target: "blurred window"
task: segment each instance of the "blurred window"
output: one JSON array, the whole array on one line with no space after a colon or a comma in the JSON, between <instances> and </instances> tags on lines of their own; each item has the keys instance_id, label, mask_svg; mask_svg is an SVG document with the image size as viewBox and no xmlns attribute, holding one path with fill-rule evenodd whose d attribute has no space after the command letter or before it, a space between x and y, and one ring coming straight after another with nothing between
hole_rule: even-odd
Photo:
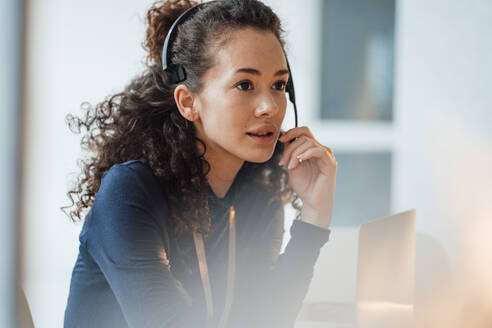
<instances>
[{"instance_id":1,"label":"blurred window","mask_svg":"<svg viewBox=\"0 0 492 328\"><path fill-rule=\"evenodd\" d=\"M393 94L395 15L395 0L323 0L321 6L321 81L322 89L320 118L324 128L339 127L343 140L337 139L341 146L333 145L339 165L332 222L333 226L356 226L366 221L390 215L391 203L392 147L392 133L386 133L388 125L393 125ZM371 140L381 140L379 136L386 136L388 148L375 144L371 144ZM365 133L353 133L359 129ZM355 147L344 147L344 145L355 145ZM328 145L332 140L326 140Z\"/></svg>"},{"instance_id":2,"label":"blurred window","mask_svg":"<svg viewBox=\"0 0 492 328\"><path fill-rule=\"evenodd\" d=\"M393 120L393 82L394 48L395 0L324 0L322 6L322 83L323 87L321 119L328 119L388 121Z\"/></svg>"},{"instance_id":3,"label":"blurred window","mask_svg":"<svg viewBox=\"0 0 492 328\"><path fill-rule=\"evenodd\" d=\"M392 156L390 152L336 152L336 158L338 163L336 191L335 196L335 203L332 218L332 226L346 226L359 225L363 222L381 217L390 215L391 179L391 158Z\"/></svg>"}]
</instances>

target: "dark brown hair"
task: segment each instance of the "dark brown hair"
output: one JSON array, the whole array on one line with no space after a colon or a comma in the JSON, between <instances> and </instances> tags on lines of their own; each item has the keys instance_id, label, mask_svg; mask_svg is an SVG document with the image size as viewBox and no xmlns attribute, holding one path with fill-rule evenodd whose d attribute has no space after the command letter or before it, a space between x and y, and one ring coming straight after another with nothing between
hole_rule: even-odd
<instances>
[{"instance_id":1,"label":"dark brown hair","mask_svg":"<svg viewBox=\"0 0 492 328\"><path fill-rule=\"evenodd\" d=\"M68 214L73 221L80 220L93 203L104 173L115 164L134 159L146 158L168 199L175 234L196 230L208 233L210 226L206 175L210 169L209 163L204 159L205 143L198 138L193 124L181 116L175 103L173 94L176 84L172 83L168 72L162 70L161 58L164 41L172 24L180 14L198 3L188 0L170 0L155 2L147 12L148 28L143 46L148 52L146 70L130 82L122 92L112 95L94 107L84 102L82 106L86 114L81 118L70 115L66 119L72 131L79 133L81 126L87 130L81 141L82 148L92 154L88 159L79 161L82 171L75 187L67 193L73 204L62 209L74 207ZM183 83L192 91L199 91L201 87L201 77L213 64L214 49L227 41L231 31L251 27L274 33L283 47L281 22L270 8L257 0L222 0L205 5L179 25L170 53L172 63L181 64L186 68L187 78ZM264 163L248 163L248 170L260 187L268 191L272 201L290 202L299 211L298 198L288 186L288 176L285 168L278 166L284 145L278 141L272 158ZM204 151L200 154L196 143L202 143Z\"/></svg>"}]
</instances>

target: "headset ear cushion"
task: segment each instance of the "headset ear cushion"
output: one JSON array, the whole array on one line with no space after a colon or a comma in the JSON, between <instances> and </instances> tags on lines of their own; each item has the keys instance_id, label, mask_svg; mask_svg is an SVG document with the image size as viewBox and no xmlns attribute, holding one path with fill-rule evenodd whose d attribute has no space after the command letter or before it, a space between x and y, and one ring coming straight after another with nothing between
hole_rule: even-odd
<instances>
[{"instance_id":1,"label":"headset ear cushion","mask_svg":"<svg viewBox=\"0 0 492 328\"><path fill-rule=\"evenodd\" d=\"M168 68L171 72L171 78L173 83L178 83L184 81L186 78L186 73L183 66L180 64L176 64L178 65L171 64L169 68Z\"/></svg>"}]
</instances>

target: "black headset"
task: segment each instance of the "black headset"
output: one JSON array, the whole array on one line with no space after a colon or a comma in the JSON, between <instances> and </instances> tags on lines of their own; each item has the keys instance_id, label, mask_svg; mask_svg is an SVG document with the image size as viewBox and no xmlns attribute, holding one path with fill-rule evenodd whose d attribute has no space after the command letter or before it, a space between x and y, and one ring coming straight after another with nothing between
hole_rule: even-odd
<instances>
[{"instance_id":1,"label":"black headset","mask_svg":"<svg viewBox=\"0 0 492 328\"><path fill-rule=\"evenodd\" d=\"M171 73L171 79L173 83L178 83L184 81L186 78L186 73L184 67L180 64L172 64L170 61L170 56L168 55L170 43L174 40L178 24L184 20L193 13L201 6L216 1L211 1L209 2L201 3L195 6L189 8L185 11L175 20L170 29L166 37L163 48L162 55L162 64L163 70ZM289 99L293 105L294 109L295 119L295 127L299 126L298 125L298 120L297 109L295 99L295 94L292 74L288 60L286 54L284 53L286 60L287 66L289 73L289 78L287 83L285 87L286 92L289 94Z\"/></svg>"}]
</instances>

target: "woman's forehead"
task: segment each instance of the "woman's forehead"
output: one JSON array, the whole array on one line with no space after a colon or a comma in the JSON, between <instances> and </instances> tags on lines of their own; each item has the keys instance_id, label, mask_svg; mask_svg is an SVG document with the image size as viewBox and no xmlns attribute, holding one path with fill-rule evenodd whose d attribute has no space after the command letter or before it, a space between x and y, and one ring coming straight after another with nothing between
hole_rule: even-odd
<instances>
[{"instance_id":1,"label":"woman's forehead","mask_svg":"<svg viewBox=\"0 0 492 328\"><path fill-rule=\"evenodd\" d=\"M218 49L214 53L214 60L215 64L213 68L218 74L233 75L245 68L251 68L258 71L262 75L271 76L279 71L287 69L284 53L280 42L275 35L270 31L264 31L252 28L247 28L231 32L223 46Z\"/></svg>"}]
</instances>

